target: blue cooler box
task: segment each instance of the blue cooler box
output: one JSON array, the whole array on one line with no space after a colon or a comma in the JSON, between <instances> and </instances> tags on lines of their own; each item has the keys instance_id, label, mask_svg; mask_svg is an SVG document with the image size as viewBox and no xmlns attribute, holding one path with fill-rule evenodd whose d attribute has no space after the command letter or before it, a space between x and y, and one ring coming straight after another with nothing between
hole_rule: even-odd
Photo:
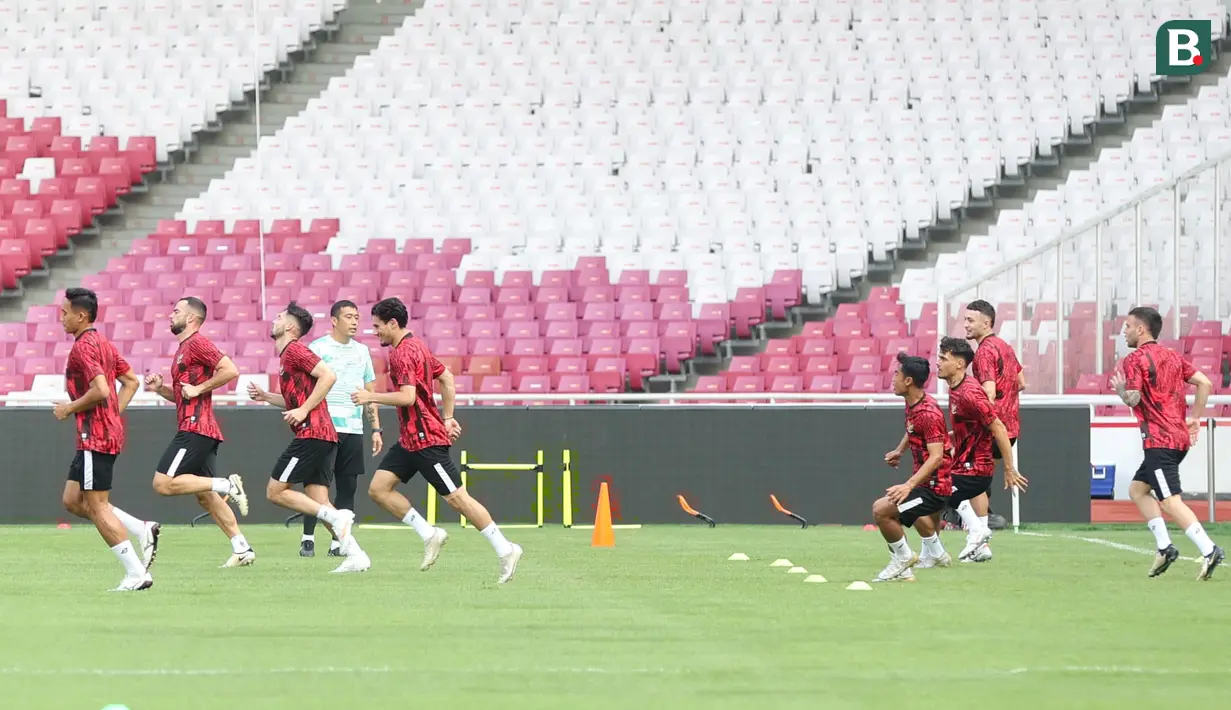
<instances>
[{"instance_id":1,"label":"blue cooler box","mask_svg":"<svg viewBox=\"0 0 1231 710\"><path fill-rule=\"evenodd\" d=\"M1114 499L1116 468L1115 464L1091 464L1090 494L1092 499Z\"/></svg>"}]
</instances>

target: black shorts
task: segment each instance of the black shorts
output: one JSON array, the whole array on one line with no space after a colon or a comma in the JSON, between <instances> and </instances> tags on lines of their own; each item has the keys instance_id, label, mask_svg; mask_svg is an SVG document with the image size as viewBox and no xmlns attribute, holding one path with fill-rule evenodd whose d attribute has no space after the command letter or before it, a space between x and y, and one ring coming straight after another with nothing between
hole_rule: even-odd
<instances>
[{"instance_id":1,"label":"black shorts","mask_svg":"<svg viewBox=\"0 0 1231 710\"><path fill-rule=\"evenodd\" d=\"M108 491L112 489L114 465L118 455L102 453L85 450L78 450L70 466L67 480L78 482L82 491Z\"/></svg>"},{"instance_id":2,"label":"black shorts","mask_svg":"<svg viewBox=\"0 0 1231 710\"><path fill-rule=\"evenodd\" d=\"M919 518L927 517L944 509L946 502L945 498L936 494L930 487L920 486L913 489L906 499L898 505L898 518L901 524L906 527L912 527Z\"/></svg>"},{"instance_id":3,"label":"black shorts","mask_svg":"<svg viewBox=\"0 0 1231 710\"><path fill-rule=\"evenodd\" d=\"M444 446L430 447L412 452L405 449L400 444L396 444L386 453L379 466L379 470L389 471L397 476L402 483L407 483L417 474L421 474L440 496L448 496L458 489L460 481L460 471L449 456L450 447Z\"/></svg>"},{"instance_id":4,"label":"black shorts","mask_svg":"<svg viewBox=\"0 0 1231 710\"><path fill-rule=\"evenodd\" d=\"M364 434L338 433L339 438L333 471L335 477L357 477L365 473L364 458Z\"/></svg>"},{"instance_id":5,"label":"black shorts","mask_svg":"<svg viewBox=\"0 0 1231 710\"><path fill-rule=\"evenodd\" d=\"M329 486L332 481L332 470L337 447L336 443L319 439L297 438L292 441L277 461L270 478L289 484L317 485Z\"/></svg>"},{"instance_id":6,"label":"black shorts","mask_svg":"<svg viewBox=\"0 0 1231 710\"><path fill-rule=\"evenodd\" d=\"M990 492L993 480L993 476L953 475L952 479L953 491L948 500L949 506L956 509L960 503L976 498L980 495Z\"/></svg>"},{"instance_id":7,"label":"black shorts","mask_svg":"<svg viewBox=\"0 0 1231 710\"><path fill-rule=\"evenodd\" d=\"M1179 471L1179 467L1189 451L1182 450L1155 448L1144 449L1144 459L1132 480L1148 483L1159 501L1182 493Z\"/></svg>"},{"instance_id":8,"label":"black shorts","mask_svg":"<svg viewBox=\"0 0 1231 710\"><path fill-rule=\"evenodd\" d=\"M188 474L206 477L216 477L216 455L221 441L197 433L180 431L175 436L168 446L158 464L156 471L172 477L179 475Z\"/></svg>"},{"instance_id":9,"label":"black shorts","mask_svg":"<svg viewBox=\"0 0 1231 710\"><path fill-rule=\"evenodd\" d=\"M998 460L1003 458L998 445L993 442L992 450L992 454L993 458ZM1011 444L1015 445L1017 441L1017 437L1011 437L1010 440Z\"/></svg>"}]
</instances>

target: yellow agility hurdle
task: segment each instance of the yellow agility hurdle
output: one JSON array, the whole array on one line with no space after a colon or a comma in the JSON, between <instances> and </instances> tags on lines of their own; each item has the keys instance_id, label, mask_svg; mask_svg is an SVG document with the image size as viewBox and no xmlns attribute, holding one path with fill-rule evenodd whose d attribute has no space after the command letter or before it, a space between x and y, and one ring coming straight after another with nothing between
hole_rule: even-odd
<instances>
[{"instance_id":1,"label":"yellow agility hurdle","mask_svg":"<svg viewBox=\"0 0 1231 710\"><path fill-rule=\"evenodd\" d=\"M501 528L534 527L544 527L544 452L538 449L535 463L525 463L482 464L470 462L468 451L462 450L460 456L460 474L462 487L468 486L469 472L512 472L533 471L536 475L536 524L502 524ZM428 522L435 525L436 509L436 497L434 489L428 486ZM468 526L465 516L459 516L462 528Z\"/></svg>"}]
</instances>

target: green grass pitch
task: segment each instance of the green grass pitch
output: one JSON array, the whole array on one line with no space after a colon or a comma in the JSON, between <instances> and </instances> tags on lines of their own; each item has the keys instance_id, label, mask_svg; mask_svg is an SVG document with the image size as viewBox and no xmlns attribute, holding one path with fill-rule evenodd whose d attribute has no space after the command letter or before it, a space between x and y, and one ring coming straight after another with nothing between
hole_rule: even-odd
<instances>
[{"instance_id":1,"label":"green grass pitch","mask_svg":"<svg viewBox=\"0 0 1231 710\"><path fill-rule=\"evenodd\" d=\"M1049 537L997 533L992 563L917 572L919 582L878 585L871 593L844 590L852 580L871 580L888 554L877 533L838 527L657 526L617 531L615 549L590 549L588 531L551 528L508 531L527 551L514 582L498 587L496 557L478 532L450 527L450 542L433 571L418 572L421 544L411 531L359 529L375 567L364 574L330 575L337 559L297 557L298 530L262 525L245 530L260 557L253 568L222 570L230 546L216 529L165 526L153 590L135 594L107 593L121 578L121 568L89 526L2 528L0 598L0 707L24 710L95 710L113 702L137 710L202 710L458 708L881 708L913 705L1030 708L1222 707L1231 670L1225 633L1231 626L1231 568L1199 584L1194 561L1180 561L1162 579L1146 579L1149 556L1078 537L1149 549L1152 540L1145 528L1030 528ZM814 585L769 563L782 557L830 579ZM1181 532L1172 532L1184 556L1196 554ZM1211 528L1216 539L1231 540L1231 527ZM946 533L947 547L956 554L960 537ZM750 562L726 562L733 552L747 553Z\"/></svg>"}]
</instances>

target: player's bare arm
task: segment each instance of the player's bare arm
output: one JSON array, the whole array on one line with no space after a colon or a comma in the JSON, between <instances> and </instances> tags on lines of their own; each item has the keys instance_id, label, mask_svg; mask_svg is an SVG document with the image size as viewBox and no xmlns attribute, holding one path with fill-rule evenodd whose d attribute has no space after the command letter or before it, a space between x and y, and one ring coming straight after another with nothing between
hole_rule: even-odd
<instances>
[{"instance_id":1,"label":"player's bare arm","mask_svg":"<svg viewBox=\"0 0 1231 710\"><path fill-rule=\"evenodd\" d=\"M383 436L380 429L379 412L379 405L374 403L369 403L366 409L367 414L372 430L372 456L378 455L383 449ZM375 381L365 383L365 390L374 393L376 385Z\"/></svg>"},{"instance_id":2,"label":"player's bare arm","mask_svg":"<svg viewBox=\"0 0 1231 710\"><path fill-rule=\"evenodd\" d=\"M1126 389L1126 378L1123 372L1117 370L1110 379L1110 383L1116 393L1127 407L1135 407L1141 402L1141 392L1138 390L1130 390Z\"/></svg>"},{"instance_id":3,"label":"player's bare arm","mask_svg":"<svg viewBox=\"0 0 1231 710\"><path fill-rule=\"evenodd\" d=\"M446 368L436 380L441 396L441 414L451 440L456 441L462 433L461 426L454 417L456 390L453 374Z\"/></svg>"},{"instance_id":4,"label":"player's bare arm","mask_svg":"<svg viewBox=\"0 0 1231 710\"><path fill-rule=\"evenodd\" d=\"M254 401L267 403L282 409L286 409L286 404L284 396L266 391L254 383L250 382L248 386L248 393L250 398Z\"/></svg>"},{"instance_id":5,"label":"player's bare arm","mask_svg":"<svg viewBox=\"0 0 1231 710\"><path fill-rule=\"evenodd\" d=\"M165 400L174 403L175 398L173 389L165 384L162 375L157 373L146 375L145 382L147 390L153 392Z\"/></svg>"},{"instance_id":6,"label":"player's bare arm","mask_svg":"<svg viewBox=\"0 0 1231 710\"><path fill-rule=\"evenodd\" d=\"M140 380L136 373L131 370L118 377L121 384L120 390L118 394L118 412L123 413L139 389L140 387Z\"/></svg>"},{"instance_id":7,"label":"player's bare arm","mask_svg":"<svg viewBox=\"0 0 1231 710\"><path fill-rule=\"evenodd\" d=\"M54 410L55 416L61 421L72 415L92 409L106 401L111 395L111 386L106 377L101 374L91 380L89 389L79 398L73 401L66 403L57 404Z\"/></svg>"},{"instance_id":8,"label":"player's bare arm","mask_svg":"<svg viewBox=\"0 0 1231 710\"><path fill-rule=\"evenodd\" d=\"M1026 390L1027 386L1027 382L1023 371L1018 373L1017 380L1017 388L1019 392Z\"/></svg>"},{"instance_id":9,"label":"player's bare arm","mask_svg":"<svg viewBox=\"0 0 1231 710\"><path fill-rule=\"evenodd\" d=\"M887 465L893 468L897 468L901 459L909 445L909 433L904 433L902 440L896 448L886 453L884 459Z\"/></svg>"},{"instance_id":10,"label":"player's bare arm","mask_svg":"<svg viewBox=\"0 0 1231 710\"><path fill-rule=\"evenodd\" d=\"M378 393L368 389L358 390L351 395L352 402L358 405L383 405L398 408L415 406L417 399L416 387L412 385L404 385L395 392Z\"/></svg>"},{"instance_id":11,"label":"player's bare arm","mask_svg":"<svg viewBox=\"0 0 1231 710\"><path fill-rule=\"evenodd\" d=\"M1016 470L1011 441L1008 435L1007 430L1001 420L997 417L989 427L1004 462L1006 489L1014 487L1025 491L1029 481Z\"/></svg>"},{"instance_id":12,"label":"player's bare arm","mask_svg":"<svg viewBox=\"0 0 1231 710\"><path fill-rule=\"evenodd\" d=\"M1197 371L1186 381L1196 388L1196 392L1192 409L1186 421L1192 443L1196 443L1200 429L1201 421L1204 417L1208 398L1212 391L1212 383L1204 373Z\"/></svg>"},{"instance_id":13,"label":"player's bare arm","mask_svg":"<svg viewBox=\"0 0 1231 710\"><path fill-rule=\"evenodd\" d=\"M324 401L329 391L335 383L337 378L335 373L323 361L317 363L310 374L316 380L313 390L301 407L286 411L284 415L284 420L297 425L303 423L307 418L310 412Z\"/></svg>"},{"instance_id":14,"label":"player's bare arm","mask_svg":"<svg viewBox=\"0 0 1231 710\"><path fill-rule=\"evenodd\" d=\"M937 470L943 461L944 451L943 442L931 442L927 444L928 456L926 460L919 470L915 473L903 484L891 487L886 490L886 496L896 505L905 500L912 490L926 483Z\"/></svg>"},{"instance_id":15,"label":"player's bare arm","mask_svg":"<svg viewBox=\"0 0 1231 710\"><path fill-rule=\"evenodd\" d=\"M996 394L996 387L994 381L989 380L989 381L982 382L981 387L991 402L995 403L997 399Z\"/></svg>"},{"instance_id":16,"label":"player's bare arm","mask_svg":"<svg viewBox=\"0 0 1231 710\"><path fill-rule=\"evenodd\" d=\"M184 398L190 400L219 388L238 378L239 374L237 367L229 357L223 356L217 365L213 376L204 382L196 385L185 382L181 390Z\"/></svg>"}]
</instances>

